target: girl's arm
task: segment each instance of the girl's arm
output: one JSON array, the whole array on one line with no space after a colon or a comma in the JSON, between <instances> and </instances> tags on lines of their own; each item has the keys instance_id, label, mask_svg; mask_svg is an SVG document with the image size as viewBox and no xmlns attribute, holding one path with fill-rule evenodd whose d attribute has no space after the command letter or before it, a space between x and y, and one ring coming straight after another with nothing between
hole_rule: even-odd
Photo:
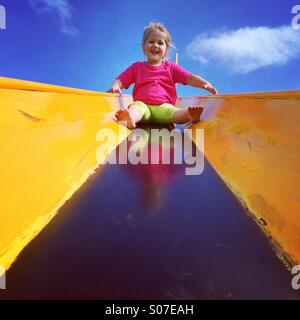
<instances>
[{"instance_id":1,"label":"girl's arm","mask_svg":"<svg viewBox=\"0 0 300 320\"><path fill-rule=\"evenodd\" d=\"M204 89L212 93L213 94L218 94L218 93L217 89L212 86L209 82L199 76L195 74L191 74L188 78L187 81L187 85L189 85L195 87Z\"/></svg>"},{"instance_id":2,"label":"girl's arm","mask_svg":"<svg viewBox=\"0 0 300 320\"><path fill-rule=\"evenodd\" d=\"M120 94L122 93L121 89L123 89L123 85L121 81L119 79L115 79L111 87L107 92L112 93L116 93Z\"/></svg>"}]
</instances>

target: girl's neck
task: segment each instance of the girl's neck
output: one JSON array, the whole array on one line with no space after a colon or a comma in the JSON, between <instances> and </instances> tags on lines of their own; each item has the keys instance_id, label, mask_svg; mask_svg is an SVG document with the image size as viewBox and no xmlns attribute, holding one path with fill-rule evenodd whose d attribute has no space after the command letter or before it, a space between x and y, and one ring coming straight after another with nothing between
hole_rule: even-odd
<instances>
[{"instance_id":1,"label":"girl's neck","mask_svg":"<svg viewBox=\"0 0 300 320\"><path fill-rule=\"evenodd\" d=\"M159 62L152 62L148 60L147 62L146 60L146 63L152 66L161 66L159 65L163 64L163 60Z\"/></svg>"}]
</instances>

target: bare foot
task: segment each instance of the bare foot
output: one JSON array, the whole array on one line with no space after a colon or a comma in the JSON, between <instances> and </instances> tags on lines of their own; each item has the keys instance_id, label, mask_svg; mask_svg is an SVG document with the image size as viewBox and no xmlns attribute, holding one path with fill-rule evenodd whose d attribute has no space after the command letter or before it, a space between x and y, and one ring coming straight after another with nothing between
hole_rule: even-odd
<instances>
[{"instance_id":1,"label":"bare foot","mask_svg":"<svg viewBox=\"0 0 300 320\"><path fill-rule=\"evenodd\" d=\"M115 114L116 119L121 123L125 125L128 129L134 129L136 125L135 124L134 120L131 116L129 111L126 109L119 109Z\"/></svg>"},{"instance_id":2,"label":"bare foot","mask_svg":"<svg viewBox=\"0 0 300 320\"><path fill-rule=\"evenodd\" d=\"M192 123L197 123L200 119L200 117L203 111L203 106L199 105L192 105L188 107L188 114L189 118Z\"/></svg>"}]
</instances>

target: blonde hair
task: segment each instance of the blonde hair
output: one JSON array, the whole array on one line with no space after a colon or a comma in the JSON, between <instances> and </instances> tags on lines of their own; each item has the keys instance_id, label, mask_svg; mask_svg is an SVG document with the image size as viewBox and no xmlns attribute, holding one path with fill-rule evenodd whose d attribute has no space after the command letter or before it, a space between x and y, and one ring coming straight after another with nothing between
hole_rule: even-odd
<instances>
[{"instance_id":1,"label":"blonde hair","mask_svg":"<svg viewBox=\"0 0 300 320\"><path fill-rule=\"evenodd\" d=\"M147 40L152 33L160 33L163 37L166 43L167 48L166 50L166 54L165 58L168 58L170 50L170 47L174 47L171 43L171 36L169 32L163 24L156 22L158 23L151 22L148 26L144 28L143 38L142 41L142 46L144 50L144 46Z\"/></svg>"}]
</instances>

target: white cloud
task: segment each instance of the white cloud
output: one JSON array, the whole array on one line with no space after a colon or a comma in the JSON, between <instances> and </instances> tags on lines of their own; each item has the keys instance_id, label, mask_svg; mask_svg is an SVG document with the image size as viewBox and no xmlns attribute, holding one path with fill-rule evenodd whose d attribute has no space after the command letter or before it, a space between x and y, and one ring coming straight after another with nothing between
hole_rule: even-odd
<instances>
[{"instance_id":1,"label":"white cloud","mask_svg":"<svg viewBox=\"0 0 300 320\"><path fill-rule=\"evenodd\" d=\"M79 33L78 29L72 25L71 21L73 8L72 7L67 0L30 0L31 5L35 11L39 14L47 13L52 14L57 16L59 20L59 30L66 35L75 36Z\"/></svg>"},{"instance_id":2,"label":"white cloud","mask_svg":"<svg viewBox=\"0 0 300 320\"><path fill-rule=\"evenodd\" d=\"M220 64L234 73L247 73L266 66L277 65L283 65L300 54L300 33L294 30L289 26L282 26L277 28L261 27L252 28L248 27L242 28L235 31L231 31L209 34L199 34L187 47L187 51L192 58L204 64Z\"/></svg>"}]
</instances>

